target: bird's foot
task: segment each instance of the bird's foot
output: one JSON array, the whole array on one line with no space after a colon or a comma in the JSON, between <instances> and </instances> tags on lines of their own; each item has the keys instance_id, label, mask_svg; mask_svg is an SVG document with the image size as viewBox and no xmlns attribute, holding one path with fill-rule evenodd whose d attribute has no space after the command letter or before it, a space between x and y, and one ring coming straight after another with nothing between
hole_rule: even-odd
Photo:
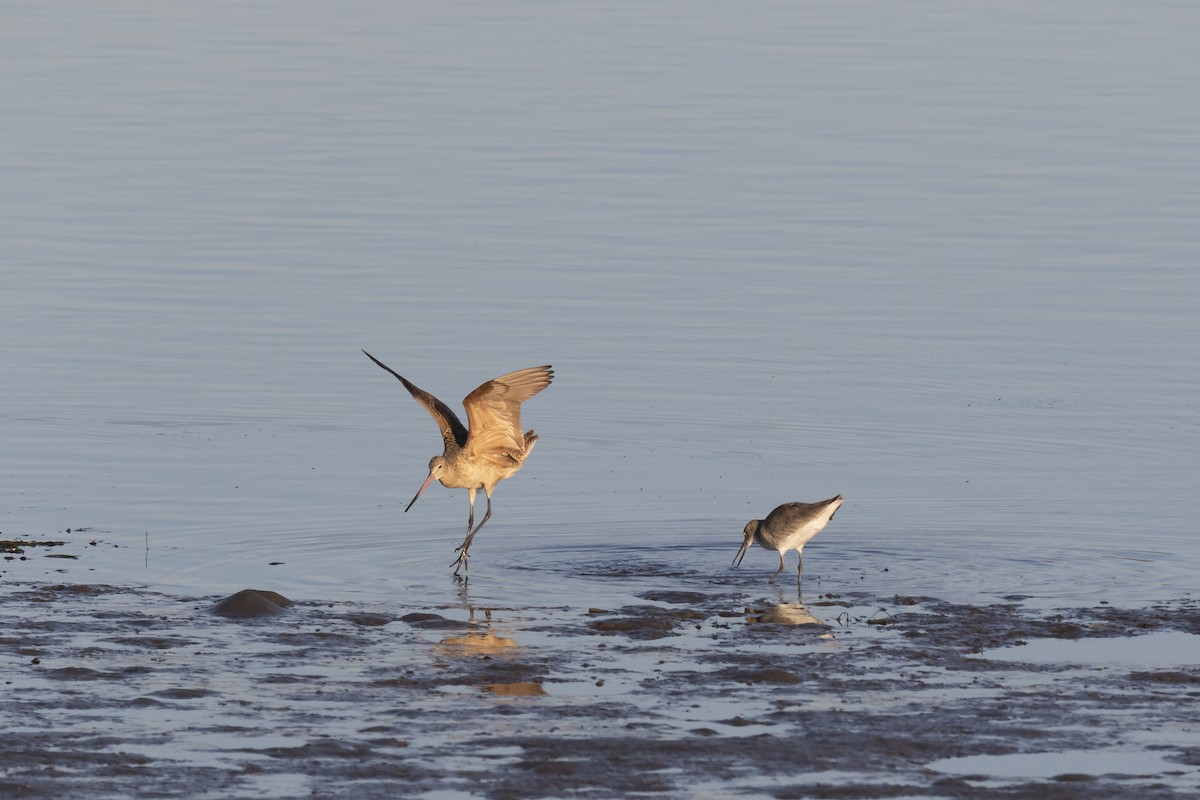
<instances>
[{"instance_id":1,"label":"bird's foot","mask_svg":"<svg viewBox=\"0 0 1200 800\"><path fill-rule=\"evenodd\" d=\"M459 575L460 569L466 569L468 566L468 551L460 545L456 550L459 554L455 562L453 562L449 565L455 567L454 573L455 577Z\"/></svg>"}]
</instances>

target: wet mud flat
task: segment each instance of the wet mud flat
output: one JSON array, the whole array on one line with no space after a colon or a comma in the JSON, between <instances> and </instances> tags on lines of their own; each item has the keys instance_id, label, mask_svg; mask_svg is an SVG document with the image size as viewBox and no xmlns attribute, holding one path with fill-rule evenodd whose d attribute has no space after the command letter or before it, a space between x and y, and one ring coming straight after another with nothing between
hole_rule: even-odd
<instances>
[{"instance_id":1,"label":"wet mud flat","mask_svg":"<svg viewBox=\"0 0 1200 800\"><path fill-rule=\"evenodd\" d=\"M476 608L465 585L461 604L432 608L271 596L243 616L213 613L219 597L179 597L123 586L7 581L0 589L0 797L680 797L1183 798L1200 791L1200 648L1200 602L1186 598L1142 608L1029 609L1018 595L993 604L971 605L931 598L828 592L786 602L773 587L709 575L671 578L679 587L646 592L621 608ZM1071 656L1022 659L1041 645L1094 647L1131 658L1078 664ZM1185 648L1178 656L1141 658L1164 643ZM627 567L613 564L610 577L620 581Z\"/></svg>"}]
</instances>

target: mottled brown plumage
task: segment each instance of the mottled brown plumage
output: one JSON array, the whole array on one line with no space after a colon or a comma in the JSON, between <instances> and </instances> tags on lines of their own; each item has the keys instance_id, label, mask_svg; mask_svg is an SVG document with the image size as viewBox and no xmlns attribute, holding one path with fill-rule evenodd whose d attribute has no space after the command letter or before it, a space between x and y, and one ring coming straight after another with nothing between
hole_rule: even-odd
<instances>
[{"instance_id":1,"label":"mottled brown plumage","mask_svg":"<svg viewBox=\"0 0 1200 800\"><path fill-rule=\"evenodd\" d=\"M440 429L444 443L444 453L431 459L427 478L405 510L410 508L432 481L436 480L448 488L467 488L469 493L470 509L466 539L457 549L459 556L453 564L456 576L467 563L469 547L474 537L491 516L491 496L496 484L518 472L538 439L532 430L522 433L519 405L550 385L554 374L549 365L528 368L509 373L481 384L464 399L469 428L464 426L451 409L433 395L421 389L364 350L365 355L400 381L414 398L431 414ZM474 504L477 491L482 488L488 501L484 519L474 528Z\"/></svg>"}]
</instances>

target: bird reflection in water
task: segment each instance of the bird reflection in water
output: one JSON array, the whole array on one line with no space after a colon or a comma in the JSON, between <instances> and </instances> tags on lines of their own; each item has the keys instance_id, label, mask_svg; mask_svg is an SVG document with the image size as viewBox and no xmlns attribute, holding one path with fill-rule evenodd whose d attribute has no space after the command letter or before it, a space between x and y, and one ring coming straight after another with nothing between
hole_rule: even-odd
<instances>
[{"instance_id":1,"label":"bird reflection in water","mask_svg":"<svg viewBox=\"0 0 1200 800\"><path fill-rule=\"evenodd\" d=\"M747 623L755 624L811 625L823 627L827 627L823 620L814 615L803 602L789 603L785 601L762 609L755 609L750 611L747 616Z\"/></svg>"},{"instance_id":2,"label":"bird reflection in water","mask_svg":"<svg viewBox=\"0 0 1200 800\"><path fill-rule=\"evenodd\" d=\"M746 608L746 621L748 625L785 625L797 628L797 635L802 635L806 638L811 635L820 645L822 649L840 649L840 644L832 631L832 626L813 613L800 594L795 595L795 601L791 601L780 589L777 603L769 604L764 602L759 608Z\"/></svg>"},{"instance_id":3,"label":"bird reflection in water","mask_svg":"<svg viewBox=\"0 0 1200 800\"><path fill-rule=\"evenodd\" d=\"M467 631L445 636L435 648L441 659L448 662L452 661L506 659L515 658L520 652L520 646L504 627L493 622L492 609L482 609L483 620L476 619L476 607L469 604L464 583L460 593L469 614ZM478 684L478 688L486 693L500 697L529 697L544 696L546 692L539 681L510 681Z\"/></svg>"},{"instance_id":4,"label":"bird reflection in water","mask_svg":"<svg viewBox=\"0 0 1200 800\"><path fill-rule=\"evenodd\" d=\"M466 632L444 637L437 647L439 654L447 658L490 657L515 653L520 647L515 639L493 631L492 613L490 609L483 609L484 621L476 620L476 608L468 606L469 617L468 624L472 627Z\"/></svg>"}]
</instances>

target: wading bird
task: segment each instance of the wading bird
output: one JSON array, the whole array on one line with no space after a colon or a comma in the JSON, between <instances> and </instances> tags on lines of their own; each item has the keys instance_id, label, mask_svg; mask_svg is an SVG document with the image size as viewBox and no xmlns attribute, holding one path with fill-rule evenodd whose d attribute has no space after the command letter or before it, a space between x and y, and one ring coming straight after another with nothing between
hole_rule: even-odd
<instances>
[{"instance_id":1,"label":"wading bird","mask_svg":"<svg viewBox=\"0 0 1200 800\"><path fill-rule=\"evenodd\" d=\"M797 574L798 585L802 574L802 550L805 544L823 530L843 503L844 498L840 494L832 498L814 503L791 502L778 506L763 520L751 520L744 528L744 541L732 565L738 567L753 542L767 549L776 550L780 557L780 564L770 581L775 581L784 567L784 553L795 549L800 557Z\"/></svg>"},{"instance_id":2,"label":"wading bird","mask_svg":"<svg viewBox=\"0 0 1200 800\"><path fill-rule=\"evenodd\" d=\"M538 438L532 430L521 433L520 404L550 385L554 373L549 365L528 368L509 373L483 383L462 401L467 413L469 429L463 425L451 409L431 394L419 388L363 349L373 362L396 377L436 421L444 441L444 453L430 459L428 476L406 508L405 513L435 479L448 488L466 488L469 493L470 509L466 538L458 548L454 575L467 565L468 551L474 537L490 517L492 492L500 481L517 473L532 450ZM474 504L478 489L484 489L487 499L487 510L478 526L474 527Z\"/></svg>"}]
</instances>

